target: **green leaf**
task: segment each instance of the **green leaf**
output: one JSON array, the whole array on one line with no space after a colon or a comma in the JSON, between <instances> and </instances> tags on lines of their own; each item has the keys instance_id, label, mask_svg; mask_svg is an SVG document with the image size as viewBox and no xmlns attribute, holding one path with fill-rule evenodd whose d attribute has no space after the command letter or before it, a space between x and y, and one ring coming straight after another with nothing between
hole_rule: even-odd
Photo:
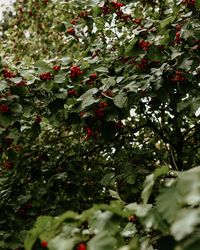
<instances>
[{"instance_id":1,"label":"green leaf","mask_svg":"<svg viewBox=\"0 0 200 250\"><path fill-rule=\"evenodd\" d=\"M101 184L105 186L106 186L110 185L115 182L115 173L109 173L105 175L101 180Z\"/></svg>"},{"instance_id":2,"label":"green leaf","mask_svg":"<svg viewBox=\"0 0 200 250\"><path fill-rule=\"evenodd\" d=\"M86 99L87 99L87 98L92 96L98 92L98 89L97 88L93 88L88 90L77 99L82 101Z\"/></svg>"},{"instance_id":3,"label":"green leaf","mask_svg":"<svg viewBox=\"0 0 200 250\"><path fill-rule=\"evenodd\" d=\"M97 72L108 73L109 73L108 68L103 67L99 67L95 69Z\"/></svg>"},{"instance_id":4,"label":"green leaf","mask_svg":"<svg viewBox=\"0 0 200 250\"><path fill-rule=\"evenodd\" d=\"M200 9L200 0L196 0L195 3L195 7L198 9Z\"/></svg>"},{"instance_id":5,"label":"green leaf","mask_svg":"<svg viewBox=\"0 0 200 250\"><path fill-rule=\"evenodd\" d=\"M142 197L143 202L146 203L147 203L152 191L154 185L157 178L164 175L169 172L169 167L166 165L159 167L154 171L155 172L147 176L144 182L143 186L144 186L141 197Z\"/></svg>"},{"instance_id":6,"label":"green leaf","mask_svg":"<svg viewBox=\"0 0 200 250\"><path fill-rule=\"evenodd\" d=\"M163 188L160 192L160 193L156 199L156 206L158 210L162 216L168 223L172 223L179 212L181 208L181 198L179 194L175 185L171 185L173 186L167 188Z\"/></svg>"},{"instance_id":7,"label":"green leaf","mask_svg":"<svg viewBox=\"0 0 200 250\"><path fill-rule=\"evenodd\" d=\"M151 192L153 188L155 182L154 178L154 174L152 174L148 175L145 179L144 186L141 197L142 197L142 199L145 204L147 203L149 198L151 194Z\"/></svg>"},{"instance_id":8,"label":"green leaf","mask_svg":"<svg viewBox=\"0 0 200 250\"><path fill-rule=\"evenodd\" d=\"M176 16L171 16L161 21L160 20L160 25L161 31L163 29L168 25L173 22L176 18Z\"/></svg>"},{"instance_id":9,"label":"green leaf","mask_svg":"<svg viewBox=\"0 0 200 250\"><path fill-rule=\"evenodd\" d=\"M127 205L126 208L126 209L130 211L134 214L139 217L145 217L148 213L151 210L152 206L151 204L143 204L131 203Z\"/></svg>"},{"instance_id":10,"label":"green leaf","mask_svg":"<svg viewBox=\"0 0 200 250\"><path fill-rule=\"evenodd\" d=\"M171 226L171 232L174 237L177 241L179 241L183 239L187 236L194 232L196 226L199 225L200 221L200 210L198 209L184 209L180 211L177 214L177 216L175 221Z\"/></svg>"},{"instance_id":11,"label":"green leaf","mask_svg":"<svg viewBox=\"0 0 200 250\"><path fill-rule=\"evenodd\" d=\"M22 105L18 103L17 103L10 105L10 110L14 113L21 113L23 109Z\"/></svg>"},{"instance_id":12,"label":"green leaf","mask_svg":"<svg viewBox=\"0 0 200 250\"><path fill-rule=\"evenodd\" d=\"M51 68L46 62L42 61L39 61L35 62L34 66L39 69L40 72L48 72L53 70Z\"/></svg>"},{"instance_id":13,"label":"green leaf","mask_svg":"<svg viewBox=\"0 0 200 250\"><path fill-rule=\"evenodd\" d=\"M137 233L136 225L132 223L128 223L123 229L121 233L122 237L129 237L127 238L132 237Z\"/></svg>"},{"instance_id":14,"label":"green leaf","mask_svg":"<svg viewBox=\"0 0 200 250\"><path fill-rule=\"evenodd\" d=\"M94 88L90 89L84 93L84 94L79 97L77 101L80 101L78 100L82 101L82 109L83 109L93 104L98 102L99 100L94 98L93 95L97 93L98 91L98 89L97 88Z\"/></svg>"},{"instance_id":15,"label":"green leaf","mask_svg":"<svg viewBox=\"0 0 200 250\"><path fill-rule=\"evenodd\" d=\"M103 233L114 234L118 231L119 231L119 220L117 220L115 216L114 216L112 212L108 211L103 212L99 211L97 211L89 220L89 224L92 230L96 232L97 234L99 233Z\"/></svg>"},{"instance_id":16,"label":"green leaf","mask_svg":"<svg viewBox=\"0 0 200 250\"><path fill-rule=\"evenodd\" d=\"M51 250L73 250L75 245L76 239L72 238L71 239L67 239L67 238L61 235L58 235L58 236L51 240L50 241L48 245L48 249Z\"/></svg>"},{"instance_id":17,"label":"green leaf","mask_svg":"<svg viewBox=\"0 0 200 250\"><path fill-rule=\"evenodd\" d=\"M35 242L41 233L45 231L50 229L51 227L53 218L50 216L40 216L42 217L38 217L36 222L34 226L27 234L24 244L25 250L32 250L32 248Z\"/></svg>"},{"instance_id":18,"label":"green leaf","mask_svg":"<svg viewBox=\"0 0 200 250\"><path fill-rule=\"evenodd\" d=\"M191 60L188 58L184 58L184 59L180 66L178 67L181 69L188 71L190 70L193 63L193 60Z\"/></svg>"},{"instance_id":19,"label":"green leaf","mask_svg":"<svg viewBox=\"0 0 200 250\"><path fill-rule=\"evenodd\" d=\"M1 114L0 112L0 125L3 127L8 127L12 122L12 117L8 114Z\"/></svg>"},{"instance_id":20,"label":"green leaf","mask_svg":"<svg viewBox=\"0 0 200 250\"><path fill-rule=\"evenodd\" d=\"M200 202L200 167L197 167L190 170L184 172L179 175L179 178L177 184L177 189L180 194L182 197L183 202L186 204L194 205L198 205Z\"/></svg>"},{"instance_id":21,"label":"green leaf","mask_svg":"<svg viewBox=\"0 0 200 250\"><path fill-rule=\"evenodd\" d=\"M0 81L0 91L1 91L7 88L8 86L7 82L5 81Z\"/></svg>"},{"instance_id":22,"label":"green leaf","mask_svg":"<svg viewBox=\"0 0 200 250\"><path fill-rule=\"evenodd\" d=\"M111 236L108 233L104 232L103 232L98 234L89 241L87 245L88 245L87 249L90 250L108 250L115 249L117 246L117 242L116 238L115 238Z\"/></svg>"},{"instance_id":23,"label":"green leaf","mask_svg":"<svg viewBox=\"0 0 200 250\"><path fill-rule=\"evenodd\" d=\"M21 77L14 77L16 78L12 78L12 82L16 83L16 84L22 81L24 79Z\"/></svg>"},{"instance_id":24,"label":"green leaf","mask_svg":"<svg viewBox=\"0 0 200 250\"><path fill-rule=\"evenodd\" d=\"M61 73L63 74L59 73L61 74L55 75L54 80L55 83L62 83L66 80L66 76L65 73Z\"/></svg>"},{"instance_id":25,"label":"green leaf","mask_svg":"<svg viewBox=\"0 0 200 250\"><path fill-rule=\"evenodd\" d=\"M137 52L138 51L135 46L138 40L138 39L136 36L135 38L131 40L129 44L125 47L125 50L124 55L127 56L134 56Z\"/></svg>"},{"instance_id":26,"label":"green leaf","mask_svg":"<svg viewBox=\"0 0 200 250\"><path fill-rule=\"evenodd\" d=\"M118 93L113 99L115 105L120 108L124 108L127 102L128 98L127 99L127 95L126 93L121 91L121 92Z\"/></svg>"}]
</instances>

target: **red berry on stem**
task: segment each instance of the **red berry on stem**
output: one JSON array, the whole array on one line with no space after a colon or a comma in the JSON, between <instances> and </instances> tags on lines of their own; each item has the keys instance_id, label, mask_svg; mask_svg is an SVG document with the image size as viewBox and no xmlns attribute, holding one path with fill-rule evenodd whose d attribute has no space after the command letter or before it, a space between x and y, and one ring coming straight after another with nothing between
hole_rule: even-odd
<instances>
[{"instance_id":1,"label":"red berry on stem","mask_svg":"<svg viewBox=\"0 0 200 250\"><path fill-rule=\"evenodd\" d=\"M73 27L69 28L68 27L67 32L68 34L74 36L75 35L75 31Z\"/></svg>"},{"instance_id":2,"label":"red berry on stem","mask_svg":"<svg viewBox=\"0 0 200 250\"><path fill-rule=\"evenodd\" d=\"M73 89L69 89L71 90L68 90L68 95L77 95L77 91Z\"/></svg>"},{"instance_id":3,"label":"red berry on stem","mask_svg":"<svg viewBox=\"0 0 200 250\"><path fill-rule=\"evenodd\" d=\"M47 241L42 241L41 244L42 249L43 248L47 248L48 244Z\"/></svg>"},{"instance_id":4,"label":"red berry on stem","mask_svg":"<svg viewBox=\"0 0 200 250\"><path fill-rule=\"evenodd\" d=\"M89 78L92 82L93 81L97 79L97 75L98 74L94 73L90 75Z\"/></svg>"},{"instance_id":5,"label":"red berry on stem","mask_svg":"<svg viewBox=\"0 0 200 250\"><path fill-rule=\"evenodd\" d=\"M76 250L87 250L87 248L85 244L86 243L81 243L77 246Z\"/></svg>"},{"instance_id":6,"label":"red berry on stem","mask_svg":"<svg viewBox=\"0 0 200 250\"><path fill-rule=\"evenodd\" d=\"M55 65L54 67L53 65L53 70L55 71L59 71L61 67L59 65Z\"/></svg>"}]
</instances>

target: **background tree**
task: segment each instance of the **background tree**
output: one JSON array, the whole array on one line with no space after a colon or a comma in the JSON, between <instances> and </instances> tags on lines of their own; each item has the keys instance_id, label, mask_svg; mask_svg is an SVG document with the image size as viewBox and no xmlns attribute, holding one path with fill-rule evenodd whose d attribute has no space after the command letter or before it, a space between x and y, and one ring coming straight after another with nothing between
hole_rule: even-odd
<instances>
[{"instance_id":1,"label":"background tree","mask_svg":"<svg viewBox=\"0 0 200 250\"><path fill-rule=\"evenodd\" d=\"M79 229L79 237L74 233L66 235L64 241L67 249L72 249L79 243L88 241L88 246L90 250L97 245L98 250L105 249L163 249L166 244L168 250L176 246L182 249L192 249L198 240L199 211L198 168L193 168L199 165L199 119L196 113L199 107L199 42L200 38L199 11L200 1L173 1L157 2L145 1L125 2L105 1L39 1L16 1L14 15L3 20L1 76L0 121L1 184L0 219L2 227L1 240L2 249L21 249L28 230L33 224L36 218L41 215L57 216L68 210L75 210L81 214L69 213L60 217L59 224L51 217L39 217L38 222L24 244L27 249L46 247L50 241L49 249L62 249L62 240L54 241L55 236L62 237L62 228ZM110 222L111 228L100 227L103 235L90 231L84 237L84 230L99 228L102 217L97 215L105 209L105 224ZM87 212L82 212L95 204L108 203L117 198L119 202L108 205L97 205ZM180 235L181 222L187 229ZM195 169L182 174L178 173L191 168ZM193 219L182 221L186 215ZM103 246L99 242L106 242Z\"/></svg>"}]
</instances>

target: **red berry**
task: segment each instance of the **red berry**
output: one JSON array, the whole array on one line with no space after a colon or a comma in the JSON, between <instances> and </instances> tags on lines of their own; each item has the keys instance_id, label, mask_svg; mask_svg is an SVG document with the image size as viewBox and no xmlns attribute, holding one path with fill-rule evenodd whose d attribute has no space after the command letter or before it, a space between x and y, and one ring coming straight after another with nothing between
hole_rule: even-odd
<instances>
[{"instance_id":1,"label":"red berry","mask_svg":"<svg viewBox=\"0 0 200 250\"><path fill-rule=\"evenodd\" d=\"M47 241L42 241L41 244L42 249L43 248L47 248L48 244Z\"/></svg>"},{"instance_id":2,"label":"red berry","mask_svg":"<svg viewBox=\"0 0 200 250\"><path fill-rule=\"evenodd\" d=\"M110 7L109 7L105 5L102 7L101 8L102 13L106 15L106 14L110 14L111 12L111 11Z\"/></svg>"},{"instance_id":3,"label":"red berry","mask_svg":"<svg viewBox=\"0 0 200 250\"><path fill-rule=\"evenodd\" d=\"M86 133L87 134L85 139L88 140L89 138L94 136L94 132L91 128L87 127L84 128L84 129Z\"/></svg>"},{"instance_id":4,"label":"red berry","mask_svg":"<svg viewBox=\"0 0 200 250\"><path fill-rule=\"evenodd\" d=\"M67 33L70 35L74 36L75 35L75 31L73 27L72 27L68 29L67 28Z\"/></svg>"},{"instance_id":5,"label":"red berry","mask_svg":"<svg viewBox=\"0 0 200 250\"><path fill-rule=\"evenodd\" d=\"M111 2L113 6L115 9L119 9L124 6L125 6L125 4L118 2L113 1Z\"/></svg>"},{"instance_id":6,"label":"red berry","mask_svg":"<svg viewBox=\"0 0 200 250\"><path fill-rule=\"evenodd\" d=\"M54 66L53 67L54 72L55 71L59 71L61 67L62 66L56 65Z\"/></svg>"},{"instance_id":7,"label":"red berry","mask_svg":"<svg viewBox=\"0 0 200 250\"><path fill-rule=\"evenodd\" d=\"M78 18L76 18L71 21L70 22L71 24L76 25L78 21Z\"/></svg>"},{"instance_id":8,"label":"red berry","mask_svg":"<svg viewBox=\"0 0 200 250\"><path fill-rule=\"evenodd\" d=\"M81 71L80 67L79 67L75 65L74 65L70 67L70 78L73 79L77 77L82 74L83 74L83 71Z\"/></svg>"},{"instance_id":9,"label":"red berry","mask_svg":"<svg viewBox=\"0 0 200 250\"><path fill-rule=\"evenodd\" d=\"M174 82L182 82L186 80L187 79L183 76L183 72L182 72L178 70L177 70L175 74L172 78L171 80Z\"/></svg>"},{"instance_id":10,"label":"red berry","mask_svg":"<svg viewBox=\"0 0 200 250\"><path fill-rule=\"evenodd\" d=\"M135 18L137 19L133 19L133 22L138 25L141 23L142 19L143 18Z\"/></svg>"},{"instance_id":11,"label":"red berry","mask_svg":"<svg viewBox=\"0 0 200 250\"><path fill-rule=\"evenodd\" d=\"M35 121L35 123L39 125L41 121L42 121L41 116L37 115Z\"/></svg>"},{"instance_id":12,"label":"red berry","mask_svg":"<svg viewBox=\"0 0 200 250\"><path fill-rule=\"evenodd\" d=\"M120 120L116 122L116 127L117 129L121 129L125 126L124 125L121 120Z\"/></svg>"},{"instance_id":13,"label":"red berry","mask_svg":"<svg viewBox=\"0 0 200 250\"><path fill-rule=\"evenodd\" d=\"M99 101L98 107L101 108L106 108L108 105L109 107L108 103L101 101L100 103Z\"/></svg>"},{"instance_id":14,"label":"red berry","mask_svg":"<svg viewBox=\"0 0 200 250\"><path fill-rule=\"evenodd\" d=\"M148 50L151 44L150 43L150 42L142 40L138 42L140 43L138 44L140 48L142 48L144 50Z\"/></svg>"},{"instance_id":15,"label":"red berry","mask_svg":"<svg viewBox=\"0 0 200 250\"><path fill-rule=\"evenodd\" d=\"M92 82L93 81L97 79L97 75L98 74L94 73L90 75L89 78Z\"/></svg>"},{"instance_id":16,"label":"red berry","mask_svg":"<svg viewBox=\"0 0 200 250\"><path fill-rule=\"evenodd\" d=\"M51 80L52 76L53 75L49 72L45 72L43 73L42 73L39 75L40 79L44 81Z\"/></svg>"},{"instance_id":17,"label":"red berry","mask_svg":"<svg viewBox=\"0 0 200 250\"><path fill-rule=\"evenodd\" d=\"M5 113L7 113L9 111L9 107L5 104L2 104L0 107L0 112Z\"/></svg>"},{"instance_id":18,"label":"red berry","mask_svg":"<svg viewBox=\"0 0 200 250\"><path fill-rule=\"evenodd\" d=\"M179 30L177 33L176 31L176 36L175 41L177 44L181 42L180 34Z\"/></svg>"},{"instance_id":19,"label":"red berry","mask_svg":"<svg viewBox=\"0 0 200 250\"><path fill-rule=\"evenodd\" d=\"M148 62L148 60L146 59L142 59L137 66L140 70L142 70L147 66Z\"/></svg>"},{"instance_id":20,"label":"red berry","mask_svg":"<svg viewBox=\"0 0 200 250\"><path fill-rule=\"evenodd\" d=\"M68 95L77 95L77 91L73 89L69 89L71 90L68 90Z\"/></svg>"},{"instance_id":21,"label":"red berry","mask_svg":"<svg viewBox=\"0 0 200 250\"><path fill-rule=\"evenodd\" d=\"M189 7L195 7L196 1L197 0L184 0L184 4L188 5L186 6Z\"/></svg>"},{"instance_id":22,"label":"red berry","mask_svg":"<svg viewBox=\"0 0 200 250\"><path fill-rule=\"evenodd\" d=\"M17 86L16 87L28 86L27 85L25 81L21 81L15 85Z\"/></svg>"},{"instance_id":23,"label":"red berry","mask_svg":"<svg viewBox=\"0 0 200 250\"><path fill-rule=\"evenodd\" d=\"M76 250L87 250L87 248L85 244L84 243L80 243L77 247Z\"/></svg>"},{"instance_id":24,"label":"red berry","mask_svg":"<svg viewBox=\"0 0 200 250\"><path fill-rule=\"evenodd\" d=\"M10 78L15 77L15 74L7 69L4 69L2 72L5 78Z\"/></svg>"}]
</instances>

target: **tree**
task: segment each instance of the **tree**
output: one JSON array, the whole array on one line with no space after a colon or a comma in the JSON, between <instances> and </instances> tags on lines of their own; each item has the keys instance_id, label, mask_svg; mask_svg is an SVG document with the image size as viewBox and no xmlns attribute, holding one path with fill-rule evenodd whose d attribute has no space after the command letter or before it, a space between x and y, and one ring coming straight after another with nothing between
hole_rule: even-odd
<instances>
[{"instance_id":1,"label":"tree","mask_svg":"<svg viewBox=\"0 0 200 250\"><path fill-rule=\"evenodd\" d=\"M199 54L200 48L199 1L137 1L133 2L99 1L46 1L22 0L15 3L16 13L6 19L3 24L2 47L6 51L2 55L0 92L0 146L1 182L0 221L2 225L1 244L2 249L21 249L25 238L25 250L37 249L47 247L51 250L72 249L79 243L90 249L166 249L195 249L198 242L199 208L199 167L199 146L200 123L196 112L199 107ZM27 233L38 216L37 221L31 232ZM68 210L77 211L63 213Z\"/></svg>"}]
</instances>

